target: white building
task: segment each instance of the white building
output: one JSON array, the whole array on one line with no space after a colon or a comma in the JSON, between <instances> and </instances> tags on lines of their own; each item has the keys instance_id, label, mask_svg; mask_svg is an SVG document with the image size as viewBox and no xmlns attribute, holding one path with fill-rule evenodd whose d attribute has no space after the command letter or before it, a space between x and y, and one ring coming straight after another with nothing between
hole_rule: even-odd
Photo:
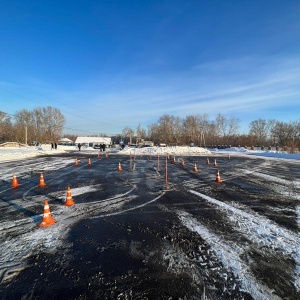
<instances>
[{"instance_id":1,"label":"white building","mask_svg":"<svg viewBox=\"0 0 300 300\"><path fill-rule=\"evenodd\" d=\"M111 146L112 142L110 137L97 137L90 136L86 137L77 137L75 143L77 146L80 142L81 145L85 145L89 147L99 146L100 144L104 144L109 147Z\"/></svg>"},{"instance_id":2,"label":"white building","mask_svg":"<svg viewBox=\"0 0 300 300\"><path fill-rule=\"evenodd\" d=\"M63 138L59 140L58 139L58 144L61 145L70 145L75 143L71 140L67 138Z\"/></svg>"}]
</instances>

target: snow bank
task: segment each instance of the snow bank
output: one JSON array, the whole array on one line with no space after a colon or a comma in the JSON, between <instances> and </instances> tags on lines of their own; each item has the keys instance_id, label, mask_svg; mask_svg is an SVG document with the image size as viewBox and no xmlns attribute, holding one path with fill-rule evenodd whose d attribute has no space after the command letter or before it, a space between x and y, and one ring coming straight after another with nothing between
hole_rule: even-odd
<instances>
[{"instance_id":1,"label":"snow bank","mask_svg":"<svg viewBox=\"0 0 300 300\"><path fill-rule=\"evenodd\" d=\"M0 162L3 161L9 161L23 159L37 156L41 155L56 154L60 154L66 152L66 150L76 150L75 146L58 146L58 150L51 150L51 145L49 144L45 144L47 145L43 145L36 147L37 146L17 147L0 148Z\"/></svg>"},{"instance_id":2,"label":"snow bank","mask_svg":"<svg viewBox=\"0 0 300 300\"><path fill-rule=\"evenodd\" d=\"M300 153L293 154L289 154L285 152L267 151L269 150L264 151L248 150L242 147L235 147L224 149L207 149L200 147L179 146L161 147L130 148L126 146L123 150L116 148L106 148L106 151L111 153L123 155L145 155L158 155L156 154L177 156L180 155L187 156L210 155L214 154L221 155L250 155L250 157L263 157L269 159L291 159L299 161L300 159ZM43 155L50 155L59 154L72 151L78 151L77 146L68 146L58 145L57 150L51 150L51 144L45 144L38 147L33 146L21 147L10 147L8 148L0 147L0 161L7 161L16 160ZM98 153L99 149L94 149L90 147L81 147L81 153L87 152L92 153Z\"/></svg>"},{"instance_id":3,"label":"snow bank","mask_svg":"<svg viewBox=\"0 0 300 300\"><path fill-rule=\"evenodd\" d=\"M123 150L119 151L119 155L120 154L130 155L130 153L133 155L158 155L156 154L169 155L210 155L211 151L201 147L178 146L177 146L172 146L168 147L151 147L135 148L125 147Z\"/></svg>"}]
</instances>

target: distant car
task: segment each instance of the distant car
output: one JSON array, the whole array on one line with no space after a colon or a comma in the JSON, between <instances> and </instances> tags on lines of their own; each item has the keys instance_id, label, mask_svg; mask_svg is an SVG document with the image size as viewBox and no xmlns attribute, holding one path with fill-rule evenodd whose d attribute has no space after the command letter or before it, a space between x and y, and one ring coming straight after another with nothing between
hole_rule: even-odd
<instances>
[{"instance_id":1,"label":"distant car","mask_svg":"<svg viewBox=\"0 0 300 300\"><path fill-rule=\"evenodd\" d=\"M136 148L139 147L135 144L130 144L129 147L132 148Z\"/></svg>"},{"instance_id":2,"label":"distant car","mask_svg":"<svg viewBox=\"0 0 300 300\"><path fill-rule=\"evenodd\" d=\"M93 149L100 149L100 144L95 144L93 147Z\"/></svg>"}]
</instances>

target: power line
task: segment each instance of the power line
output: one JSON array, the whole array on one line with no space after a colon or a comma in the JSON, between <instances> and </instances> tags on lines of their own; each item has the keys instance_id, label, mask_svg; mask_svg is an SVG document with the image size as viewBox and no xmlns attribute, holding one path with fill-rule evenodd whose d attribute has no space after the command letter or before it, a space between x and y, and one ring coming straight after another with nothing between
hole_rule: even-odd
<instances>
[{"instance_id":1,"label":"power line","mask_svg":"<svg viewBox=\"0 0 300 300\"><path fill-rule=\"evenodd\" d=\"M96 134L98 135L100 133L93 131L93 132L91 131L78 129L67 127L63 127L61 128L71 130L73 131L84 132ZM0 113L2 113L6 115L8 115L12 117L17 117L16 115L7 113L2 111L0 111ZM109 134L105 133L106 135L111 136L118 135L116 134Z\"/></svg>"}]
</instances>

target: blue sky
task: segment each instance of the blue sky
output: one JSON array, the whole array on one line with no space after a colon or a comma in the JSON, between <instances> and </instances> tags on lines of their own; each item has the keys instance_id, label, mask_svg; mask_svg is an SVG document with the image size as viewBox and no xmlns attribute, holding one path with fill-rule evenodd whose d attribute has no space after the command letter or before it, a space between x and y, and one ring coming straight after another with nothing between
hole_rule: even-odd
<instances>
[{"instance_id":1,"label":"blue sky","mask_svg":"<svg viewBox=\"0 0 300 300\"><path fill-rule=\"evenodd\" d=\"M300 1L256 0L247 1L240 0L216 1L160 0L78 1L2 0L0 12L0 110L12 114L19 110L51 105L60 109L67 119L64 132L85 135L95 133L117 134L126 126L136 129L139 124L146 129L149 124L156 123L160 116L167 114L183 117L206 113L212 121L219 112L227 117L234 116L240 118L241 131L248 131L250 122L260 118L290 122L300 119Z\"/></svg>"}]
</instances>

